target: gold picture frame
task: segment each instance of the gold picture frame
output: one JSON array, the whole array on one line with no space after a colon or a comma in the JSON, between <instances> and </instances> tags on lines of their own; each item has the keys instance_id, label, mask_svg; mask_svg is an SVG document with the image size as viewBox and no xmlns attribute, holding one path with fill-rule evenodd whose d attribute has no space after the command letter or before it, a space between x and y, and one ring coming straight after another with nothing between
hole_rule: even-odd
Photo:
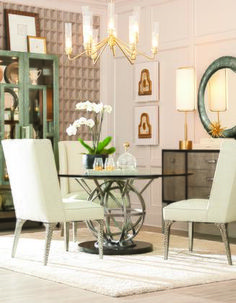
<instances>
[{"instance_id":1,"label":"gold picture frame","mask_svg":"<svg viewBox=\"0 0 236 303\"><path fill-rule=\"evenodd\" d=\"M37 53L45 54L47 53L46 44L46 38L44 37L31 36L27 36L27 38L28 52Z\"/></svg>"}]
</instances>

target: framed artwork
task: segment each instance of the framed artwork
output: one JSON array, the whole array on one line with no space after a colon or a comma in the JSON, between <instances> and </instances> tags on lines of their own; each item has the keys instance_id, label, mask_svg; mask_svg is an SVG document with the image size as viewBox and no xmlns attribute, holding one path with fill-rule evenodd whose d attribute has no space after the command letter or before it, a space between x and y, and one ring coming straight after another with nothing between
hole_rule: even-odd
<instances>
[{"instance_id":1,"label":"framed artwork","mask_svg":"<svg viewBox=\"0 0 236 303\"><path fill-rule=\"evenodd\" d=\"M28 51L33 53L37 53L46 54L46 38L44 37L31 36L27 36Z\"/></svg>"},{"instance_id":2,"label":"framed artwork","mask_svg":"<svg viewBox=\"0 0 236 303\"><path fill-rule=\"evenodd\" d=\"M5 10L6 30L7 46L9 50L27 52L27 36L40 36L39 21L39 16L37 13L33 13L14 10L7 9Z\"/></svg>"},{"instance_id":3,"label":"framed artwork","mask_svg":"<svg viewBox=\"0 0 236 303\"><path fill-rule=\"evenodd\" d=\"M138 145L156 145L158 144L158 140L159 128L158 130L159 121L158 106L156 105L151 105L149 106L139 106L135 107L134 120L134 126L135 144Z\"/></svg>"},{"instance_id":4,"label":"framed artwork","mask_svg":"<svg viewBox=\"0 0 236 303\"><path fill-rule=\"evenodd\" d=\"M159 71L158 66L158 62L147 62L143 63L139 63L135 64L134 69L134 100L138 102L154 101L158 101L159 89L159 80L158 73Z\"/></svg>"}]
</instances>

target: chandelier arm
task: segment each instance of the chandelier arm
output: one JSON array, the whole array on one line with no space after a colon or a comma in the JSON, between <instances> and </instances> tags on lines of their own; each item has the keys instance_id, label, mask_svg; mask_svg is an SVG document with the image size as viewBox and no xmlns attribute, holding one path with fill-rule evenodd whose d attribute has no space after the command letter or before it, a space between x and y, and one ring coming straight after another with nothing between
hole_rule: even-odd
<instances>
[{"instance_id":1,"label":"chandelier arm","mask_svg":"<svg viewBox=\"0 0 236 303\"><path fill-rule=\"evenodd\" d=\"M116 44L119 48L130 63L131 64L133 65L134 63L129 56L130 56L130 54L125 52L124 48L122 48L122 47L117 40L115 42Z\"/></svg>"},{"instance_id":2,"label":"chandelier arm","mask_svg":"<svg viewBox=\"0 0 236 303\"><path fill-rule=\"evenodd\" d=\"M125 48L130 52L131 52L130 49L130 47L128 43L116 37L115 40L121 45Z\"/></svg>"},{"instance_id":3,"label":"chandelier arm","mask_svg":"<svg viewBox=\"0 0 236 303\"><path fill-rule=\"evenodd\" d=\"M80 57L86 53L87 52L85 49L85 51L79 54L74 56L74 57L70 56L72 55L70 54L67 55L68 59L68 60L72 61Z\"/></svg>"},{"instance_id":4,"label":"chandelier arm","mask_svg":"<svg viewBox=\"0 0 236 303\"><path fill-rule=\"evenodd\" d=\"M90 55L91 59L92 59L94 64L96 64L97 60L98 60L97 57L98 59L101 55L101 54L104 50L103 48L107 45L108 41L107 37L106 39L104 39L95 45L95 49L92 53L92 49L90 49L91 54ZM100 50L101 50L99 54L97 55L95 59L91 58Z\"/></svg>"},{"instance_id":5,"label":"chandelier arm","mask_svg":"<svg viewBox=\"0 0 236 303\"><path fill-rule=\"evenodd\" d=\"M142 52L137 49L136 48L136 53L137 55L141 55L150 60L156 59L155 58L156 54L154 54L151 56L148 55L143 52ZM122 45L130 54L131 52L129 48L129 45L125 42L121 40L118 38L116 38L116 41L120 43L120 45Z\"/></svg>"},{"instance_id":6,"label":"chandelier arm","mask_svg":"<svg viewBox=\"0 0 236 303\"><path fill-rule=\"evenodd\" d=\"M136 54L139 55L141 55L150 60L154 60L156 55L157 54L152 54L154 55L150 56L138 50L136 50Z\"/></svg>"},{"instance_id":7,"label":"chandelier arm","mask_svg":"<svg viewBox=\"0 0 236 303\"><path fill-rule=\"evenodd\" d=\"M82 53L78 54L73 57L70 55L72 54L68 54L67 56L70 61L72 61L76 59L77 59L82 56L86 53L87 53L87 50L83 51ZM105 38L95 45L95 47L98 47L98 50L103 47L103 46L107 44L108 40L108 38ZM95 54L97 50L92 53L91 54L91 55ZM90 49L89 49L90 51L92 50Z\"/></svg>"},{"instance_id":8,"label":"chandelier arm","mask_svg":"<svg viewBox=\"0 0 236 303\"><path fill-rule=\"evenodd\" d=\"M107 43L104 44L104 45L99 48L99 50L101 50L96 59L94 60L93 61L94 64L96 64L98 60L106 48L107 47Z\"/></svg>"},{"instance_id":9,"label":"chandelier arm","mask_svg":"<svg viewBox=\"0 0 236 303\"><path fill-rule=\"evenodd\" d=\"M109 38L106 38L102 40L95 45L95 47L99 49L103 47L104 45L108 43Z\"/></svg>"}]
</instances>

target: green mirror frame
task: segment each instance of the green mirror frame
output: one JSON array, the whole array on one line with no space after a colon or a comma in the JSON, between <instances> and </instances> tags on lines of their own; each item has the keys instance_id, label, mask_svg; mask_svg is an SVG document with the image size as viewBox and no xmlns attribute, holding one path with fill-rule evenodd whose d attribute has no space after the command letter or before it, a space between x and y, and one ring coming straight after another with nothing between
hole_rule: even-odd
<instances>
[{"instance_id":1,"label":"green mirror frame","mask_svg":"<svg viewBox=\"0 0 236 303\"><path fill-rule=\"evenodd\" d=\"M219 58L212 62L206 70L201 79L198 91L198 110L201 121L205 129L208 133L208 134L212 136L211 131L211 122L206 112L205 103L205 92L207 85L208 82L212 75L217 71L221 69L228 68L235 72L236 72L236 57L228 56L224 56ZM221 137L226 138L235 138L236 140L236 126L232 127L233 128L223 130L222 135Z\"/></svg>"}]
</instances>

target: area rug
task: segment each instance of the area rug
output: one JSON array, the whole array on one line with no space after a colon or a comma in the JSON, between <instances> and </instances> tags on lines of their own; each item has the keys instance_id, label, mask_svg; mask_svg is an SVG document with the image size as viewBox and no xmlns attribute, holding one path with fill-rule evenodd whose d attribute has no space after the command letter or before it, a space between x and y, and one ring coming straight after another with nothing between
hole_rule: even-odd
<instances>
[{"instance_id":1,"label":"area rug","mask_svg":"<svg viewBox=\"0 0 236 303\"><path fill-rule=\"evenodd\" d=\"M225 280L236 279L236 266L231 266L227 265L226 256L223 254L219 255L206 253L202 251L199 253L191 253L187 250L171 248L168 261L164 261L161 249L156 249L151 253L137 255L119 256L104 256L104 260L99 260L98 255L87 254L79 251L76 243L70 243L70 251L65 253L63 241L57 240L52 241L48 265L44 267L42 263L44 246L44 240L39 239L21 238L19 242L15 259L10 257L13 238L12 236L4 236L0 238L0 267L38 277L44 279L65 284L101 294L114 297L125 296L150 292L192 285L196 285ZM233 255L233 261L236 265L236 257ZM163 243L159 243L159 248Z\"/></svg>"}]
</instances>

